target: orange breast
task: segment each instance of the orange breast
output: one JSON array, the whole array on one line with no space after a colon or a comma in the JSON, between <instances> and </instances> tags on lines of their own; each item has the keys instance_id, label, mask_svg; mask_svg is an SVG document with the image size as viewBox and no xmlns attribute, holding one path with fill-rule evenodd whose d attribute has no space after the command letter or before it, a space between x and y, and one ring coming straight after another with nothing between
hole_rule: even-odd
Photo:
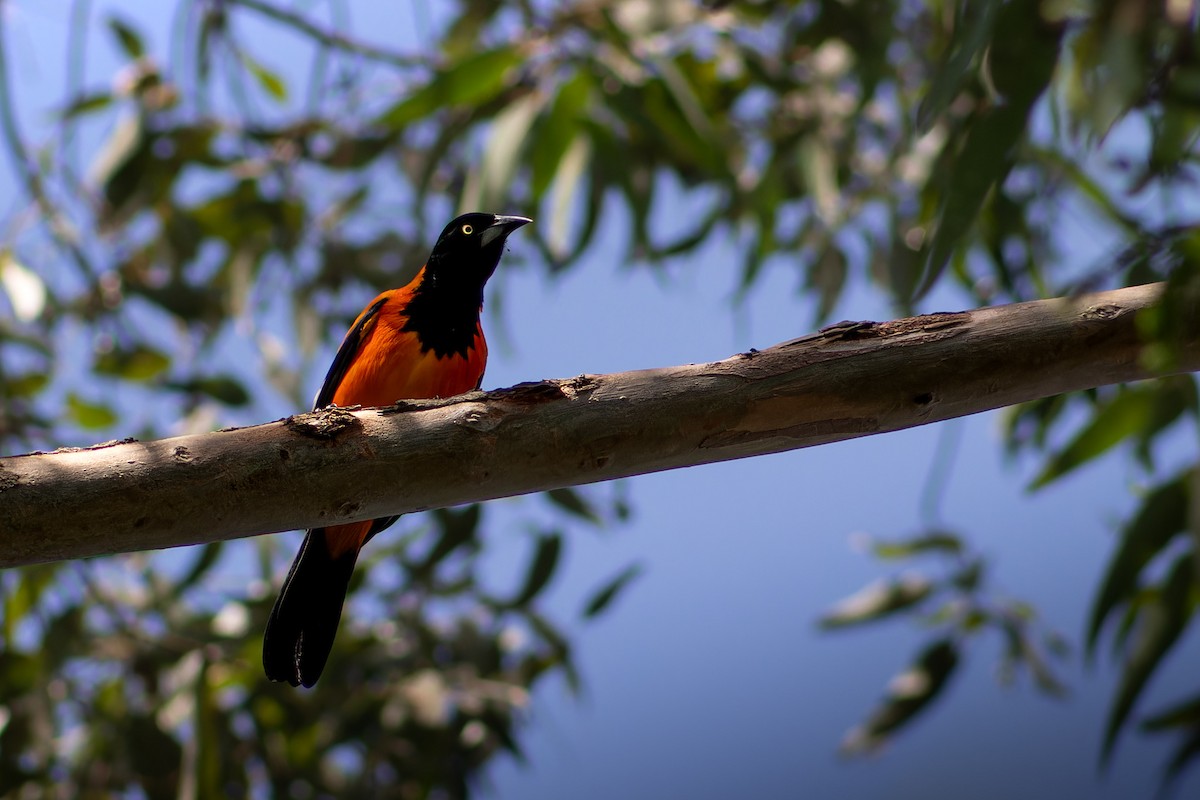
<instances>
[{"instance_id":1,"label":"orange breast","mask_svg":"<svg viewBox=\"0 0 1200 800\"><path fill-rule=\"evenodd\" d=\"M456 355L438 358L432 349L423 353L416 333L402 331L404 320L401 315L405 299L404 292L396 292L381 309L365 334L354 358L333 397L333 402L338 405L386 406L403 399L422 399L454 396L478 387L486 366L487 348L481 326L476 322L474 346L468 350L466 358Z\"/></svg>"}]
</instances>

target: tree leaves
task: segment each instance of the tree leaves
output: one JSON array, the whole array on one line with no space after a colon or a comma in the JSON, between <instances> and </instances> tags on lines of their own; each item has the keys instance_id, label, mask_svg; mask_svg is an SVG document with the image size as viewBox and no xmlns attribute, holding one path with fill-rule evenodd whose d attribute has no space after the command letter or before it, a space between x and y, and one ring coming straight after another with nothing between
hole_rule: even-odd
<instances>
[{"instance_id":1,"label":"tree leaves","mask_svg":"<svg viewBox=\"0 0 1200 800\"><path fill-rule=\"evenodd\" d=\"M930 644L920 652L909 669L895 676L889 685L887 696L863 724L851 730L843 740L841 751L847 755L867 754L878 748L892 735L930 707L935 699L942 693L959 664L958 649L953 641L945 639Z\"/></svg>"},{"instance_id":2,"label":"tree leaves","mask_svg":"<svg viewBox=\"0 0 1200 800\"><path fill-rule=\"evenodd\" d=\"M80 427L91 430L104 430L115 424L118 418L116 412L108 405L100 402L87 400L78 394L73 392L66 397L66 409L71 420Z\"/></svg>"},{"instance_id":3,"label":"tree leaves","mask_svg":"<svg viewBox=\"0 0 1200 800\"><path fill-rule=\"evenodd\" d=\"M169 367L170 359L165 353L142 344L129 347L116 347L98 354L93 365L93 370L98 374L133 381L146 381L158 375Z\"/></svg>"},{"instance_id":4,"label":"tree leaves","mask_svg":"<svg viewBox=\"0 0 1200 800\"><path fill-rule=\"evenodd\" d=\"M239 56L244 66L268 96L280 103L286 102L288 96L286 84L279 75L256 60L244 50L239 50Z\"/></svg>"},{"instance_id":5,"label":"tree leaves","mask_svg":"<svg viewBox=\"0 0 1200 800\"><path fill-rule=\"evenodd\" d=\"M526 605L531 601L547 586L553 575L558 564L562 548L562 535L558 533L549 533L538 536L533 559L530 563L522 588L507 604L512 607L518 607Z\"/></svg>"},{"instance_id":6,"label":"tree leaves","mask_svg":"<svg viewBox=\"0 0 1200 800\"><path fill-rule=\"evenodd\" d=\"M1119 606L1133 601L1139 587L1139 578L1150 562L1164 550L1175 536L1187 529L1191 503L1191 492L1195 472L1190 470L1159 485L1147 494L1137 514L1122 532L1120 544L1109 562L1108 569L1093 604L1087 631L1087 652L1092 655L1102 627Z\"/></svg>"},{"instance_id":7,"label":"tree leaves","mask_svg":"<svg viewBox=\"0 0 1200 800\"><path fill-rule=\"evenodd\" d=\"M1100 395L1087 421L1068 443L1051 454L1040 472L1030 484L1032 490L1040 489L1060 479L1126 441L1131 440L1135 447L1135 453L1146 468L1153 468L1153 443L1186 414L1196 417L1199 407L1195 379L1190 376L1173 376L1156 382L1124 387Z\"/></svg>"},{"instance_id":8,"label":"tree leaves","mask_svg":"<svg viewBox=\"0 0 1200 800\"><path fill-rule=\"evenodd\" d=\"M597 525L602 523L602 519L599 513L580 490L570 487L548 490L544 496L551 503L569 514L582 520Z\"/></svg>"},{"instance_id":9,"label":"tree leaves","mask_svg":"<svg viewBox=\"0 0 1200 800\"><path fill-rule=\"evenodd\" d=\"M1155 389L1123 389L1099 406L1084 428L1065 447L1054 454L1031 484L1030 489L1039 489L1097 457L1144 427L1152 407Z\"/></svg>"},{"instance_id":10,"label":"tree leaves","mask_svg":"<svg viewBox=\"0 0 1200 800\"><path fill-rule=\"evenodd\" d=\"M142 58L145 54L145 46L140 35L132 25L115 16L109 16L108 25L120 48L130 60L136 60Z\"/></svg>"},{"instance_id":11,"label":"tree leaves","mask_svg":"<svg viewBox=\"0 0 1200 800\"><path fill-rule=\"evenodd\" d=\"M979 24L985 28L995 25L990 47L991 80L1001 96L972 116L956 137L961 143L957 154L943 162L943 169L932 178L943 186L936 227L926 252L922 281L914 293L917 298L924 296L940 276L950 257L977 218L987 196L1002 184L1016 161L1016 147L1025 136L1027 121L1035 103L1050 83L1057 61L1063 26L1044 20L1038 0L1020 0L1004 4L996 12L995 23L985 19Z\"/></svg>"},{"instance_id":12,"label":"tree leaves","mask_svg":"<svg viewBox=\"0 0 1200 800\"><path fill-rule=\"evenodd\" d=\"M535 197L543 197L558 169L561 162L582 128L593 91L593 80L587 72L579 70L561 84L547 111L539 120L530 149L530 168L531 190Z\"/></svg>"},{"instance_id":13,"label":"tree leaves","mask_svg":"<svg viewBox=\"0 0 1200 800\"><path fill-rule=\"evenodd\" d=\"M894 578L878 580L835 605L817 621L824 630L836 630L908 616L924 630L933 630L911 666L892 680L887 696L864 721L850 731L843 741L841 750L844 755L870 754L926 711L940 694L974 640L985 634L999 635L1004 647L997 673L1001 681L1010 682L1024 669L1040 691L1058 698L1067 690L1056 674L1050 660L1064 656L1065 647L1057 633L1039 629L1036 612L1029 604L988 591L983 557L972 554L962 537L948 530L932 529L905 539L869 542L871 553L883 560L919 560L932 566L927 572L909 569Z\"/></svg>"},{"instance_id":14,"label":"tree leaves","mask_svg":"<svg viewBox=\"0 0 1200 800\"><path fill-rule=\"evenodd\" d=\"M597 590L585 604L582 615L586 618L594 618L606 610L623 590L642 574L643 569L639 564L633 564L623 570Z\"/></svg>"},{"instance_id":15,"label":"tree leaves","mask_svg":"<svg viewBox=\"0 0 1200 800\"><path fill-rule=\"evenodd\" d=\"M1200 696L1182 702L1144 721L1141 726L1143 731L1154 733L1179 731L1179 744L1166 767L1160 789L1165 793L1171 789L1174 782L1181 774L1186 766L1200 756Z\"/></svg>"},{"instance_id":16,"label":"tree leaves","mask_svg":"<svg viewBox=\"0 0 1200 800\"><path fill-rule=\"evenodd\" d=\"M246 406L251 400L250 394L239 380L229 375L215 375L213 376L199 376L182 381L169 381L164 385L181 392L207 396L231 407Z\"/></svg>"},{"instance_id":17,"label":"tree leaves","mask_svg":"<svg viewBox=\"0 0 1200 800\"><path fill-rule=\"evenodd\" d=\"M955 5L955 22L953 38L948 48L946 61L935 73L929 90L918 107L916 121L918 133L925 135L955 97L967 79L968 69L977 63L991 38L998 14L1002 4L999 0L987 0L982 3Z\"/></svg>"},{"instance_id":18,"label":"tree leaves","mask_svg":"<svg viewBox=\"0 0 1200 800\"><path fill-rule=\"evenodd\" d=\"M947 186L942 197L937 226L928 249L923 270L924 277L914 293L917 298L923 296L940 277L952 253L975 222L987 196L1007 176L1013 165L1016 145L1024 134L1029 107L1006 104L993 107L983 112L969 124L960 153L946 167Z\"/></svg>"},{"instance_id":19,"label":"tree leaves","mask_svg":"<svg viewBox=\"0 0 1200 800\"><path fill-rule=\"evenodd\" d=\"M377 119L376 123L395 129L401 129L414 122L426 118L440 110L469 105L481 105L495 98L508 84L509 74L522 60L521 51L515 47L502 47L469 55L458 62L443 68L426 83L395 104Z\"/></svg>"},{"instance_id":20,"label":"tree leaves","mask_svg":"<svg viewBox=\"0 0 1200 800\"><path fill-rule=\"evenodd\" d=\"M1161 587L1148 594L1135 611L1137 617L1135 635L1127 663L1124 668L1105 730L1101 759L1106 761L1111 757L1118 735L1146 684L1166 654L1174 645L1195 612L1195 604L1191 598L1195 579L1194 554L1188 553L1175 559L1171 569Z\"/></svg>"},{"instance_id":21,"label":"tree leaves","mask_svg":"<svg viewBox=\"0 0 1200 800\"><path fill-rule=\"evenodd\" d=\"M819 619L819 625L827 630L876 621L884 617L904 611L920 603L930 595L934 588L932 582L920 575L911 574L892 580L873 583L838 603Z\"/></svg>"}]
</instances>

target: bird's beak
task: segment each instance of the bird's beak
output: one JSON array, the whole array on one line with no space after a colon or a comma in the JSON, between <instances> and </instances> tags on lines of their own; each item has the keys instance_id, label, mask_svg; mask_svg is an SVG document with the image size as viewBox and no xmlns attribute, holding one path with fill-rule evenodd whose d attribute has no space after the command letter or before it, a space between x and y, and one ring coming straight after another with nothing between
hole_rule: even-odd
<instances>
[{"instance_id":1,"label":"bird's beak","mask_svg":"<svg viewBox=\"0 0 1200 800\"><path fill-rule=\"evenodd\" d=\"M515 230L533 221L529 218L512 215L496 215L491 225L482 232L480 239L482 247L487 247L498 240L502 241Z\"/></svg>"}]
</instances>

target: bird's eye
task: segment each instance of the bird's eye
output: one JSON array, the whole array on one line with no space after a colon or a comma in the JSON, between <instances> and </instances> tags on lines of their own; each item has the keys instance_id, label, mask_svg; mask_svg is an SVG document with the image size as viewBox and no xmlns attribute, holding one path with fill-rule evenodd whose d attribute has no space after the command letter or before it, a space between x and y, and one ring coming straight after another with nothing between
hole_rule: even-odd
<instances>
[{"instance_id":1,"label":"bird's eye","mask_svg":"<svg viewBox=\"0 0 1200 800\"><path fill-rule=\"evenodd\" d=\"M471 235L474 229L472 225L468 224L464 224L461 228L462 233L466 235Z\"/></svg>"}]
</instances>

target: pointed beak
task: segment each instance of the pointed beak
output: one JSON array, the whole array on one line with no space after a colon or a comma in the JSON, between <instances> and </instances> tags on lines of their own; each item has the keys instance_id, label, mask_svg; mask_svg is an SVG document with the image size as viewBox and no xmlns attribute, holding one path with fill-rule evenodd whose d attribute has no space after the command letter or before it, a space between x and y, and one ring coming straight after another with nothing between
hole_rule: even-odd
<instances>
[{"instance_id":1,"label":"pointed beak","mask_svg":"<svg viewBox=\"0 0 1200 800\"><path fill-rule=\"evenodd\" d=\"M491 225L482 232L480 241L483 247L487 247L498 241L503 242L512 232L521 227L532 222L530 218L512 215L496 215Z\"/></svg>"}]
</instances>

